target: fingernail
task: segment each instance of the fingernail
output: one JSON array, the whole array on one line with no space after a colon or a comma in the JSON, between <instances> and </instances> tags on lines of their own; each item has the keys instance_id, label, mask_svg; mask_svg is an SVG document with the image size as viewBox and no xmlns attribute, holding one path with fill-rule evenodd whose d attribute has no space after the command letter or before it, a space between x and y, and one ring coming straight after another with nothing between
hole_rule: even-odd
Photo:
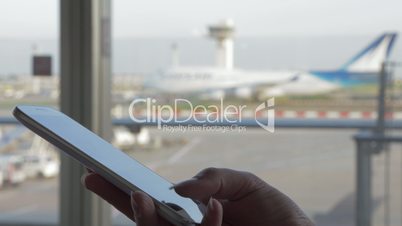
<instances>
[{"instance_id":1,"label":"fingernail","mask_svg":"<svg viewBox=\"0 0 402 226\"><path fill-rule=\"evenodd\" d=\"M190 179L184 180L176 183L171 186L172 189L184 183L191 182L198 180L198 178L192 178Z\"/></svg>"},{"instance_id":2,"label":"fingernail","mask_svg":"<svg viewBox=\"0 0 402 226\"><path fill-rule=\"evenodd\" d=\"M140 217L140 213L137 202L136 201L134 197L134 192L131 192L131 202L134 214L134 218L136 219Z\"/></svg>"},{"instance_id":3,"label":"fingernail","mask_svg":"<svg viewBox=\"0 0 402 226\"><path fill-rule=\"evenodd\" d=\"M85 181L86 177L88 174L86 173L82 175L80 179L81 180L81 184L85 187L87 188Z\"/></svg>"},{"instance_id":4,"label":"fingernail","mask_svg":"<svg viewBox=\"0 0 402 226\"><path fill-rule=\"evenodd\" d=\"M183 183L184 182L189 181L187 180L183 180L172 184L171 188L172 187L173 188L178 185Z\"/></svg>"}]
</instances>

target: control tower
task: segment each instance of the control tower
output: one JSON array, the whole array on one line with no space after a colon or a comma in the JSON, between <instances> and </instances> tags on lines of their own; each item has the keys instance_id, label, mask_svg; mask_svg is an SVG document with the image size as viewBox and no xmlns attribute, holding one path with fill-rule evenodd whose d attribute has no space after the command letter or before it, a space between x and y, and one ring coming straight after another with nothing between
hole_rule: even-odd
<instances>
[{"instance_id":1,"label":"control tower","mask_svg":"<svg viewBox=\"0 0 402 226\"><path fill-rule=\"evenodd\" d=\"M234 24L232 20L228 19L214 25L209 26L209 36L217 41L216 59L218 67L224 68L230 71L233 67L233 42L234 28Z\"/></svg>"}]
</instances>

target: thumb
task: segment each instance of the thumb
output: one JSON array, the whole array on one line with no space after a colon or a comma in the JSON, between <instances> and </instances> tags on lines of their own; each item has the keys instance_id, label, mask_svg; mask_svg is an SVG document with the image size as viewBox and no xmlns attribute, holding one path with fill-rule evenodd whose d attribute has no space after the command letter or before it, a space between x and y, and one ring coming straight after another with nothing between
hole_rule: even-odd
<instances>
[{"instance_id":1,"label":"thumb","mask_svg":"<svg viewBox=\"0 0 402 226\"><path fill-rule=\"evenodd\" d=\"M174 188L177 193L185 197L187 197L207 203L211 196L218 199L237 200L258 189L262 186L262 181L254 175L244 172L227 169L208 168L203 170L193 178L175 185Z\"/></svg>"},{"instance_id":2,"label":"thumb","mask_svg":"<svg viewBox=\"0 0 402 226\"><path fill-rule=\"evenodd\" d=\"M221 203L215 199L211 198L208 203L207 210L203 220L201 224L201 226L221 226L223 217L223 209Z\"/></svg>"}]
</instances>

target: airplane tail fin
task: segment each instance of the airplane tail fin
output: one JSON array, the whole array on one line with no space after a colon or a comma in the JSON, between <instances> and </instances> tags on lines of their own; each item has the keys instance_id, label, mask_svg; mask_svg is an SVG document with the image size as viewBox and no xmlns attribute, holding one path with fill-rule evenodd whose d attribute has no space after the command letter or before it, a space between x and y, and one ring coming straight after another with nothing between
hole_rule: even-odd
<instances>
[{"instance_id":1,"label":"airplane tail fin","mask_svg":"<svg viewBox=\"0 0 402 226\"><path fill-rule=\"evenodd\" d=\"M385 33L378 38L364 49L351 59L347 63L343 65L341 69L345 71L356 72L376 72L380 71L382 63L387 60L391 52L394 43L397 37L397 33Z\"/></svg>"}]
</instances>

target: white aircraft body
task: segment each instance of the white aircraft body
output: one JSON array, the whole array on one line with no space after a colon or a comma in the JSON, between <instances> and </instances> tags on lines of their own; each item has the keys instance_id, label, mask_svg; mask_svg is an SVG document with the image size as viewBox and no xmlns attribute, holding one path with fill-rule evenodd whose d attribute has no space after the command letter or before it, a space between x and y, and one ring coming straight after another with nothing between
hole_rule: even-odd
<instances>
[{"instance_id":1,"label":"white aircraft body","mask_svg":"<svg viewBox=\"0 0 402 226\"><path fill-rule=\"evenodd\" d=\"M246 97L255 96L261 98L285 95L307 95L328 92L343 87L377 82L382 63L388 59L397 35L396 33L385 33L378 38L337 70L329 71L263 71L253 71L237 69L228 69L216 67L174 67L162 72L156 73L145 80L144 86L156 89L161 92L174 94L193 93L203 93L212 97L218 97L223 95L232 94L242 97Z\"/></svg>"}]
</instances>

